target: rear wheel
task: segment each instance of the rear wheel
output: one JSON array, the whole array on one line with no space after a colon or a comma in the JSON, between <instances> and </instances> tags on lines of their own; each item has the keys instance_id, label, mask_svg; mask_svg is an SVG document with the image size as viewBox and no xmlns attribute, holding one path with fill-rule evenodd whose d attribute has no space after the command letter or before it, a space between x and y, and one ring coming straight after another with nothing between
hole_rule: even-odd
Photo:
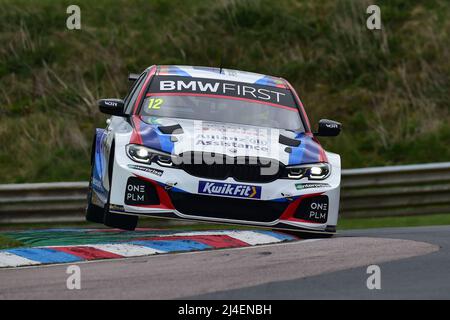
<instances>
[{"instance_id":1,"label":"rear wheel","mask_svg":"<svg viewBox=\"0 0 450 320\"><path fill-rule=\"evenodd\" d=\"M93 194L92 187L92 177L91 175L89 186L87 198L86 216L86 220L90 222L99 223L103 223L104 217L104 209L92 203L92 192Z\"/></svg>"},{"instance_id":2,"label":"rear wheel","mask_svg":"<svg viewBox=\"0 0 450 320\"><path fill-rule=\"evenodd\" d=\"M97 223L102 223L103 225L104 215L104 210L103 208L93 204L92 201L93 192L92 187L93 176L95 163L94 163L95 141L95 137L94 135L94 140L91 153L92 153L91 158L91 172L90 177L87 197L86 218L87 221Z\"/></svg>"},{"instance_id":3,"label":"rear wheel","mask_svg":"<svg viewBox=\"0 0 450 320\"><path fill-rule=\"evenodd\" d=\"M138 221L138 217L129 215L119 214L110 212L110 205L111 187L112 181L114 149L114 145L113 143L111 150L110 158L108 168L108 177L110 186L108 194L108 198L107 202L103 211L103 222L105 226L131 231L135 230Z\"/></svg>"}]
</instances>

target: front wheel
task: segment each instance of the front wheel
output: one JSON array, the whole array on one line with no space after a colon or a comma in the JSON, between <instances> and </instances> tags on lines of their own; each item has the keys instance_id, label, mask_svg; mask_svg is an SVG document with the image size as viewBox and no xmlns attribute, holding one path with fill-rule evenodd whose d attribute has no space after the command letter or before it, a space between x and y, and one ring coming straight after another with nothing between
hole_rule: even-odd
<instances>
[{"instance_id":1,"label":"front wheel","mask_svg":"<svg viewBox=\"0 0 450 320\"><path fill-rule=\"evenodd\" d=\"M104 224L109 227L121 229L130 231L134 231L137 225L138 221L138 217L130 215L120 214L113 213L109 211L109 203L105 206L104 217Z\"/></svg>"},{"instance_id":2,"label":"front wheel","mask_svg":"<svg viewBox=\"0 0 450 320\"><path fill-rule=\"evenodd\" d=\"M295 236L301 239L322 239L331 238L336 234L332 233L317 233L307 232L288 230L275 230L273 231L281 232Z\"/></svg>"},{"instance_id":3,"label":"front wheel","mask_svg":"<svg viewBox=\"0 0 450 320\"><path fill-rule=\"evenodd\" d=\"M108 175L109 183L110 187L109 188L107 202L105 205L103 213L103 222L106 226L125 230L134 231L137 225L138 221L138 217L136 216L121 214L110 212L110 202L112 183L114 152L114 143L111 149L109 162L108 167Z\"/></svg>"}]
</instances>

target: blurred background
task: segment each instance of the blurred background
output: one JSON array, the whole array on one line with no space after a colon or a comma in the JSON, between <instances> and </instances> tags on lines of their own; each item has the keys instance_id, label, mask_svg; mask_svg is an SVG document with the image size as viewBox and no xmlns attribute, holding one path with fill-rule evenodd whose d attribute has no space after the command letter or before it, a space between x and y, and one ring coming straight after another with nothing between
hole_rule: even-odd
<instances>
[{"instance_id":1,"label":"blurred background","mask_svg":"<svg viewBox=\"0 0 450 320\"><path fill-rule=\"evenodd\" d=\"M404 0L377 1L381 9L382 30L367 30L366 25L366 8L374 1L358 0L241 1L221 0L184 1L172 0L111 1L0 0L0 183L67 181L87 180L89 175L89 158L92 135L95 127L104 127L106 117L98 112L96 99L108 97L124 97L130 84L127 80L128 72L139 72L153 64L176 64L218 66L222 55L224 67L239 69L284 77L293 84L303 101L313 124L321 118L330 118L343 122L343 134L335 139L320 139L327 149L341 154L344 168L445 161L450 159L450 107L450 2L435 0L422 1ZM67 8L72 3L81 7L81 30L66 29Z\"/></svg>"}]
</instances>

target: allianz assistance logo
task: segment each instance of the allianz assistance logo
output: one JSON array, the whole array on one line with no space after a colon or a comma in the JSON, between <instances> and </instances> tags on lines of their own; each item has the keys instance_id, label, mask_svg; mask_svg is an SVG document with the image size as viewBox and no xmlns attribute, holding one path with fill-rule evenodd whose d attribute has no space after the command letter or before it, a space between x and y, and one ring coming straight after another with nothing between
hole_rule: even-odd
<instances>
[{"instance_id":1,"label":"allianz assistance logo","mask_svg":"<svg viewBox=\"0 0 450 320\"><path fill-rule=\"evenodd\" d=\"M223 183L200 181L199 183L198 192L203 194L218 195L234 197L246 198L261 199L261 187L257 186L243 185L237 184Z\"/></svg>"}]
</instances>

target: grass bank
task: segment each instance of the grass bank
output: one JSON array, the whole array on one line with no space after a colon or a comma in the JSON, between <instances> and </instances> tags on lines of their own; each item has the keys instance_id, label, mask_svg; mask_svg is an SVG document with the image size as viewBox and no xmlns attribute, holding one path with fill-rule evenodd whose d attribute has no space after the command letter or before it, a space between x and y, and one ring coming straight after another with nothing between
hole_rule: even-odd
<instances>
[{"instance_id":1,"label":"grass bank","mask_svg":"<svg viewBox=\"0 0 450 320\"><path fill-rule=\"evenodd\" d=\"M450 94L450 2L443 0L416 1L404 0L384 1L380 3L383 26L382 31L369 31L365 25L369 0L281 1L258 0L250 1L212 1L80 0L82 30L66 29L66 9L73 1L31 0L0 0L0 41L4 44L0 49L0 183L43 181L87 180L89 172L89 150L94 127L104 126L105 117L96 110L95 101L102 97L123 97L128 89L127 72L139 71L152 64L179 64L217 66L222 58L223 66L285 77L293 84L302 98L313 123L323 117L332 118L344 123L344 133L336 139L322 139L329 150L342 154L344 167L362 167L378 165L446 161L450 158L450 149L445 141L450 141L450 119L448 98Z\"/></svg>"}]
</instances>

